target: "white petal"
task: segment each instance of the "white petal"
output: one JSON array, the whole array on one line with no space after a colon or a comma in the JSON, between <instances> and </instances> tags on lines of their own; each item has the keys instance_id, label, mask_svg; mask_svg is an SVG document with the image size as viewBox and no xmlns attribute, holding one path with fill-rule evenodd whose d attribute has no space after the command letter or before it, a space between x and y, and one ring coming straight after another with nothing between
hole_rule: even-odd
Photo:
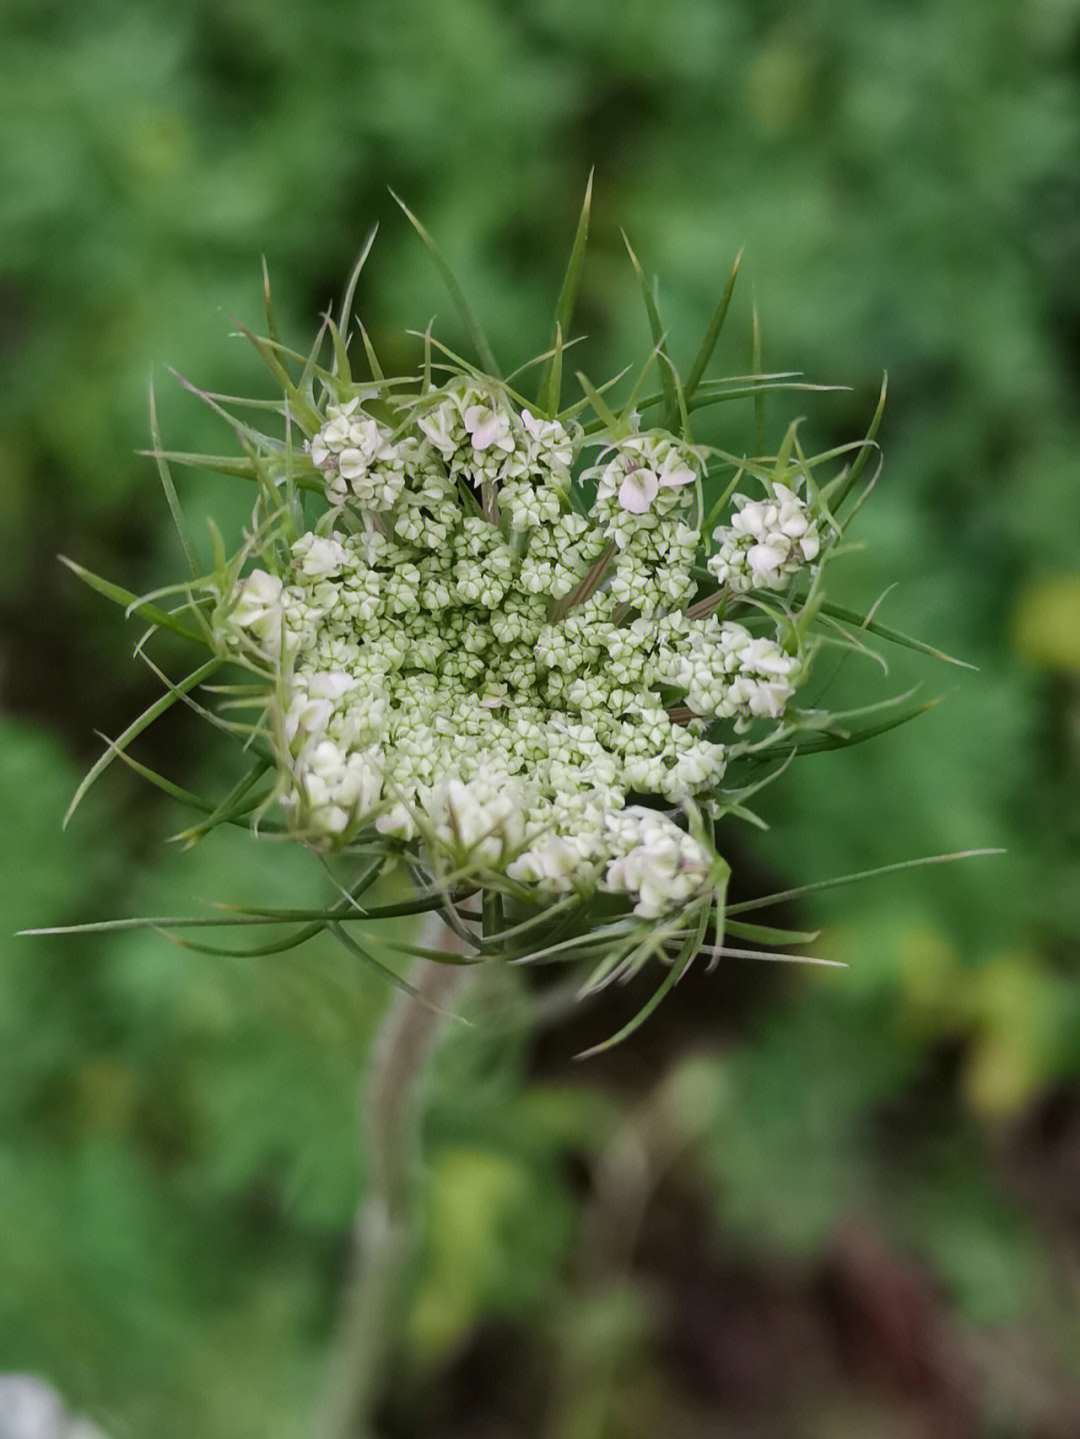
<instances>
[{"instance_id":1,"label":"white petal","mask_svg":"<svg viewBox=\"0 0 1080 1439\"><path fill-rule=\"evenodd\" d=\"M350 481L364 476L369 468L367 458L360 450L353 448L342 450L339 460L339 472L343 478Z\"/></svg>"},{"instance_id":2,"label":"white petal","mask_svg":"<svg viewBox=\"0 0 1080 1439\"><path fill-rule=\"evenodd\" d=\"M474 449L481 451L489 447L498 437L500 429L499 417L489 407L473 406L465 410L464 419L465 426L470 435Z\"/></svg>"},{"instance_id":3,"label":"white petal","mask_svg":"<svg viewBox=\"0 0 1080 1439\"><path fill-rule=\"evenodd\" d=\"M659 479L659 484L664 487L678 487L693 482L695 478L694 472L685 466L675 470L663 472Z\"/></svg>"},{"instance_id":4,"label":"white petal","mask_svg":"<svg viewBox=\"0 0 1080 1439\"><path fill-rule=\"evenodd\" d=\"M757 574L768 573L778 569L783 565L788 556L789 550L783 549L776 545L764 544L756 544L747 551L747 559L752 570Z\"/></svg>"}]
</instances>

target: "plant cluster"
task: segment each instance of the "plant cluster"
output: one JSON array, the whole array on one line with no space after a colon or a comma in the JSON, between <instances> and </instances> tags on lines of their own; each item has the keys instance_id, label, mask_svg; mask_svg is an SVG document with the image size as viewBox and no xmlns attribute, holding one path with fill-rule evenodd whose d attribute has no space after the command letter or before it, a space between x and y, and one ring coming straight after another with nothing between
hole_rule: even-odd
<instances>
[{"instance_id":1,"label":"plant cluster","mask_svg":"<svg viewBox=\"0 0 1080 1439\"><path fill-rule=\"evenodd\" d=\"M610 397L624 374L598 387L579 372L580 398L562 399L567 333L588 230L587 196L547 352L505 380L456 283L418 222L475 339L479 368L426 334L418 374L387 376L362 325L363 374L350 344L352 298L369 239L338 317L328 316L310 353L294 354L278 338L267 284L268 336L248 336L282 387L281 403L248 402L281 417L277 434L234 416L219 397L196 391L234 427L243 458L183 454L154 450L192 567L192 579L142 599L86 577L151 620L200 640L212 656L111 747L103 765L175 697L242 737L255 762L237 790L218 804L183 795L210 813L192 838L225 821L298 840L325 859L341 895L325 915L270 910L237 918L262 923L306 922L275 949L327 926L365 958L350 922L426 910L439 912L463 940L466 957L593 958L588 990L636 972L655 954L669 964L657 1000L708 942L719 955L732 937L783 945L799 938L730 918L718 828L730 817L755 820L746 802L799 751L858 739L849 720L794 703L823 644L864 648L842 621L901 639L826 603L821 579L868 487L855 488L873 450L880 404L866 439L808 456L792 421L776 454L740 455L693 440L691 417L697 408L750 397L759 418L767 390L809 388L790 373L704 379L732 297L738 260L685 380L668 354L655 297L631 249L654 335L654 348L619 404ZM173 459L254 481L257 499L243 545L231 557L218 538L212 571L200 572L167 466ZM361 897L381 876L404 868L418 892L399 905L364 905ZM212 711L191 696L223 664L249 672ZM527 396L522 377L533 370L540 382Z\"/></svg>"}]
</instances>

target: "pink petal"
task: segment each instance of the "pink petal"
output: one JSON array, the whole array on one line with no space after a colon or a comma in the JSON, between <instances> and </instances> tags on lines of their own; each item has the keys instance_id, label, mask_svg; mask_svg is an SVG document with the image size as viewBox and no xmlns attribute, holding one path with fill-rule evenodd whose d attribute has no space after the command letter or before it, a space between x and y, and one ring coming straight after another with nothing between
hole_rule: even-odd
<instances>
[{"instance_id":1,"label":"pink petal","mask_svg":"<svg viewBox=\"0 0 1080 1439\"><path fill-rule=\"evenodd\" d=\"M658 492L659 482L653 472L647 469L640 469L628 475L624 480L618 492L619 502L623 509L633 513L641 514L649 509Z\"/></svg>"}]
</instances>

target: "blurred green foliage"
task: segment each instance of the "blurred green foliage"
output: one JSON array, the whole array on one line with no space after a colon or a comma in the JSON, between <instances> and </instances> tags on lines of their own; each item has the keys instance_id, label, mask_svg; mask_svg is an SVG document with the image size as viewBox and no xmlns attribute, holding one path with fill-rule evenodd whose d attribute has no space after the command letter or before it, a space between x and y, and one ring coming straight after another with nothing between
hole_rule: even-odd
<instances>
[{"instance_id":1,"label":"blurred green foliage","mask_svg":"<svg viewBox=\"0 0 1080 1439\"><path fill-rule=\"evenodd\" d=\"M921 721L864 747L807 761L767 793L771 826L736 858L780 888L921 854L1000 844L1009 854L828 893L798 914L851 969L822 983L768 983L702 1060L720 1096L707 1136L678 1162L702 1193L722 1252L811 1264L853 1214L926 1263L963 1321L1060 1332L1054 1223L1006 1184L994 1155L1040 1104L1080 1092L1080 650L1080 418L1074 399L1080 366L1080 4L1075 0L873 0L860 6L679 0L667 4L400 0L146 5L10 0L0 15L0 307L6 383L0 396L0 705L0 1368L42 1372L117 1436L307 1434L365 1168L356 1144L355 1092L386 993L331 945L279 960L213 960L148 934L16 942L13 929L125 913L190 911L203 899L302 899L322 882L305 856L214 841L187 854L163 843L182 821L115 767L64 835L58 823L98 728L121 729L158 686L129 656L137 634L54 562L59 550L139 591L171 579L181 558L145 447L147 382L154 374L166 443L212 451L218 423L167 379L167 363L209 389L241 394L262 381L227 317L257 318L263 249L284 334L302 344L339 291L370 223L383 221L358 306L389 364L411 365L417 351L402 332L437 315L445 343L465 344L423 250L385 192L392 184L440 241L508 368L542 348L588 167L597 166L593 235L583 282L581 367L611 372L650 343L617 227L656 274L672 354L685 359L740 244L746 283L720 363L748 369L750 289L762 314L765 364L852 387L806 407L815 438L838 444L861 432L887 368L886 467L831 599L865 607L885 594L877 617L979 666L977 674L934 667L894 649L880 695L915 684L944 702ZM425 1143L424 1227L400 1361L405 1373L437 1370L484 1320L510 1315L546 1334L575 1299L574 1239L588 1205L573 1167L602 1151L613 1122L598 1066L553 1089L531 1079L529 1049L462 1031L449 1036L437 1066ZM142 753L176 777L226 775L178 716L148 736ZM682 1043L677 996L640 1064L617 1070L619 1103L650 1090ZM183 494L197 536L207 515L237 533L250 500L242 488L194 475ZM828 677L833 694L866 694L867 669ZM723 443L748 444L749 416L724 416Z\"/></svg>"}]
</instances>

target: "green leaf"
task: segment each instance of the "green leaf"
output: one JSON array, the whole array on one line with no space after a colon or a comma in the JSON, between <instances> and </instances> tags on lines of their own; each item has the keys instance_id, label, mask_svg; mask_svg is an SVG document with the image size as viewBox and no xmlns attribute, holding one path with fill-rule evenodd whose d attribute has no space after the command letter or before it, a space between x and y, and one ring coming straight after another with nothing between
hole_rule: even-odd
<instances>
[{"instance_id":1,"label":"green leaf","mask_svg":"<svg viewBox=\"0 0 1080 1439\"><path fill-rule=\"evenodd\" d=\"M307 405L307 395L313 375L317 374L325 380L326 373L317 363L319 354L323 347L325 335L330 323L330 318L327 313L322 319L314 341L305 362L299 381L293 388L295 393L303 399L305 406ZM318 428L323 418L315 411L309 409L308 413L312 416L311 422ZM279 342L270 342L278 349L282 348ZM287 414L292 415L292 409Z\"/></svg>"},{"instance_id":2,"label":"green leaf","mask_svg":"<svg viewBox=\"0 0 1080 1439\"><path fill-rule=\"evenodd\" d=\"M265 756L265 748L255 742L261 733L256 726L244 725L226 720L222 716L193 700L187 690L173 682L168 676L146 653L140 656L167 690L201 718L232 737L242 735L246 737L246 746ZM225 661L217 660L214 665L219 665Z\"/></svg>"},{"instance_id":3,"label":"green leaf","mask_svg":"<svg viewBox=\"0 0 1080 1439\"><path fill-rule=\"evenodd\" d=\"M656 1010L668 994L685 974L701 949L712 911L711 904L703 904L695 926L687 937L663 980L654 993L631 1020L614 1035L576 1056L579 1060L589 1058L614 1047L635 1032ZM644 962L661 947L666 935L663 927L657 927L640 947Z\"/></svg>"},{"instance_id":4,"label":"green leaf","mask_svg":"<svg viewBox=\"0 0 1080 1439\"><path fill-rule=\"evenodd\" d=\"M446 1018L465 1024L469 1023L460 1015L445 1009L434 1003L409 981L373 956L337 923L331 922L327 927L330 933L350 952L399 989L408 994L425 1008Z\"/></svg>"},{"instance_id":5,"label":"green leaf","mask_svg":"<svg viewBox=\"0 0 1080 1439\"><path fill-rule=\"evenodd\" d=\"M205 469L228 476L253 481L258 480L257 467L251 459L234 456L222 456L163 450L144 450L137 453L156 460L160 459L191 468ZM296 485L314 490L322 488L314 477L302 477L295 480Z\"/></svg>"},{"instance_id":6,"label":"green leaf","mask_svg":"<svg viewBox=\"0 0 1080 1439\"><path fill-rule=\"evenodd\" d=\"M342 336L347 340L348 329L351 319L353 301L361 272L372 248L378 231L378 224L375 224L369 233L364 243L360 254L351 274L344 296L338 323Z\"/></svg>"},{"instance_id":7,"label":"green leaf","mask_svg":"<svg viewBox=\"0 0 1080 1439\"><path fill-rule=\"evenodd\" d=\"M665 334L653 292L627 236L623 231L623 239L640 286L655 346L660 355L668 364L660 367L660 379L665 405L663 426L669 430L673 427L679 412L673 376L674 368L667 353Z\"/></svg>"},{"instance_id":8,"label":"green leaf","mask_svg":"<svg viewBox=\"0 0 1080 1439\"><path fill-rule=\"evenodd\" d=\"M233 415L219 403L211 392L202 389L171 366L169 372L183 388L200 400L229 425L240 440L248 442L258 450L268 445L280 450L280 445ZM268 342L261 342L266 346Z\"/></svg>"},{"instance_id":9,"label":"green leaf","mask_svg":"<svg viewBox=\"0 0 1080 1439\"><path fill-rule=\"evenodd\" d=\"M442 256L426 229L395 192L391 188L390 193L411 223L430 254L458 310L460 318L471 338L481 362L489 375L497 379L501 378L501 373L486 337L471 309L460 285Z\"/></svg>"},{"instance_id":10,"label":"green leaf","mask_svg":"<svg viewBox=\"0 0 1080 1439\"><path fill-rule=\"evenodd\" d=\"M241 335L250 342L281 386L290 408L291 412L309 436L317 431L321 423L321 417L293 381L278 355L278 344L256 335L234 316L230 319ZM320 329L317 345L321 343L322 333Z\"/></svg>"},{"instance_id":11,"label":"green leaf","mask_svg":"<svg viewBox=\"0 0 1080 1439\"><path fill-rule=\"evenodd\" d=\"M764 944L780 945L815 942L820 935L820 931L800 931L757 925L728 918L725 922L725 933L731 936Z\"/></svg>"},{"instance_id":12,"label":"green leaf","mask_svg":"<svg viewBox=\"0 0 1080 1439\"><path fill-rule=\"evenodd\" d=\"M115 757L164 793L190 807L198 809L210 815L216 815L220 806L174 783L158 772L136 760L126 752L117 748L113 741L103 734L98 735L114 752ZM242 823L239 814L247 811L238 811L233 814L222 814L214 823L226 822L240 825L246 829L247 825ZM186 834L176 837L186 838ZM208 823L207 828L214 827Z\"/></svg>"},{"instance_id":13,"label":"green leaf","mask_svg":"<svg viewBox=\"0 0 1080 1439\"><path fill-rule=\"evenodd\" d=\"M175 703L221 667L222 662L215 657L200 667L150 706L138 719L134 721L97 761L81 782L64 816L63 827L67 825L81 800L91 786L117 755L117 751L122 751Z\"/></svg>"},{"instance_id":14,"label":"green leaf","mask_svg":"<svg viewBox=\"0 0 1080 1439\"><path fill-rule=\"evenodd\" d=\"M684 390L678 373L668 356L662 351L658 351L661 361L668 365L675 394L677 410L683 439L689 443L692 439L691 428ZM698 480L699 508L698 512L699 516L703 512L700 503L700 474Z\"/></svg>"},{"instance_id":15,"label":"green leaf","mask_svg":"<svg viewBox=\"0 0 1080 1439\"><path fill-rule=\"evenodd\" d=\"M727 912L728 916L766 907L810 894L876 877L919 867L952 862L976 857L1001 855L1007 851L997 848L980 848L898 862L883 866L805 885L729 906Z\"/></svg>"},{"instance_id":16,"label":"green leaf","mask_svg":"<svg viewBox=\"0 0 1080 1439\"><path fill-rule=\"evenodd\" d=\"M576 377L587 397L588 402L596 413L603 427L614 435L619 433L620 428L618 419L604 400L600 391L596 389L582 371L577 371Z\"/></svg>"},{"instance_id":17,"label":"green leaf","mask_svg":"<svg viewBox=\"0 0 1080 1439\"><path fill-rule=\"evenodd\" d=\"M939 700L933 699L910 707L875 723L837 733L819 733L804 741L798 739L792 747L799 754L808 754L849 747L876 737L902 725L937 707Z\"/></svg>"},{"instance_id":18,"label":"green leaf","mask_svg":"<svg viewBox=\"0 0 1080 1439\"><path fill-rule=\"evenodd\" d=\"M743 253L741 248L736 256L725 288L689 374L684 388L687 405L690 405L718 341L732 297Z\"/></svg>"},{"instance_id":19,"label":"green leaf","mask_svg":"<svg viewBox=\"0 0 1080 1439\"><path fill-rule=\"evenodd\" d=\"M175 487L163 454L161 437L157 419L155 392L152 381L149 388L149 405L151 436L155 447L153 453L166 497L183 550L193 577L198 576L200 569L194 548L191 541Z\"/></svg>"},{"instance_id":20,"label":"green leaf","mask_svg":"<svg viewBox=\"0 0 1080 1439\"><path fill-rule=\"evenodd\" d=\"M280 344L280 335L278 331L272 301L268 264L265 254L261 256L261 270L263 286L263 299L268 331L271 340Z\"/></svg>"},{"instance_id":21,"label":"green leaf","mask_svg":"<svg viewBox=\"0 0 1080 1439\"><path fill-rule=\"evenodd\" d=\"M563 284L557 301L552 340L553 356L541 379L539 390L539 402L545 414L553 418L558 412L561 393L561 366L563 339L569 332L577 296L587 243L591 208L593 174L590 170L583 204Z\"/></svg>"},{"instance_id":22,"label":"green leaf","mask_svg":"<svg viewBox=\"0 0 1080 1439\"><path fill-rule=\"evenodd\" d=\"M358 319L357 324L373 378L380 383L385 379L384 373L366 329Z\"/></svg>"},{"instance_id":23,"label":"green leaf","mask_svg":"<svg viewBox=\"0 0 1080 1439\"><path fill-rule=\"evenodd\" d=\"M822 491L822 496L834 510L838 510L859 478L874 447L874 441L882 419L886 400L888 377L887 372L883 377L878 403L859 452L847 473L839 476Z\"/></svg>"},{"instance_id":24,"label":"green leaf","mask_svg":"<svg viewBox=\"0 0 1080 1439\"><path fill-rule=\"evenodd\" d=\"M251 798L250 791L273 766L269 759L259 759L248 770L221 801L209 809L208 819L176 836L187 848L202 839L221 823L237 823L240 817L248 813L273 794L273 786L261 795Z\"/></svg>"},{"instance_id":25,"label":"green leaf","mask_svg":"<svg viewBox=\"0 0 1080 1439\"><path fill-rule=\"evenodd\" d=\"M942 662L977 671L976 666L952 656L928 644L881 625L872 619L861 615L855 611L823 601L819 606L821 613L831 618L855 625L864 630L888 641L916 651Z\"/></svg>"},{"instance_id":26,"label":"green leaf","mask_svg":"<svg viewBox=\"0 0 1080 1439\"><path fill-rule=\"evenodd\" d=\"M133 593L94 574L67 557L60 555L59 560L88 586L112 601L157 626L171 631L204 646L208 645L206 635L195 628L188 625L174 615L150 603L144 603Z\"/></svg>"},{"instance_id":27,"label":"green leaf","mask_svg":"<svg viewBox=\"0 0 1080 1439\"><path fill-rule=\"evenodd\" d=\"M934 699L898 711L884 720L858 728L828 730L807 724L800 730L788 729L747 748L743 753L750 760L767 763L779 754L808 754L843 748L866 741L901 725L936 707L940 700ZM897 708L909 695L902 695L850 713L851 717ZM821 717L821 726L836 724L849 716L841 714Z\"/></svg>"}]
</instances>

